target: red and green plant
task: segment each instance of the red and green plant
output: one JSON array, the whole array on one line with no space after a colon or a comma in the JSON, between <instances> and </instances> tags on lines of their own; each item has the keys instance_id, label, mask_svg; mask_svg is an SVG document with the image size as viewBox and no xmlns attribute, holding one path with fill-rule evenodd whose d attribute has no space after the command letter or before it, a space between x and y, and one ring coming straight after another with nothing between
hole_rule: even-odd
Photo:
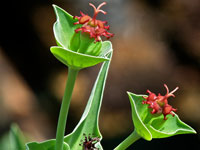
<instances>
[{"instance_id":1,"label":"red and green plant","mask_svg":"<svg viewBox=\"0 0 200 150\"><path fill-rule=\"evenodd\" d=\"M106 21L97 20L98 13L106 14L106 12L100 9L107 2L103 2L96 8L93 4L89 3L89 5L93 7L94 11L93 17L90 16L81 12L81 16L72 16L61 8L53 4L57 19L53 27L54 34L57 44L57 45L50 48L52 53L57 59L68 67L68 77L60 111L57 127L56 139L48 140L40 143L36 142L31 142L26 144L26 149L29 150L102 150L103 148L101 144L102 136L99 129L98 120L107 76L113 52L111 41L102 41L101 36L105 37L108 39L114 36L114 34L108 32L109 28ZM172 106L168 104L168 98L175 97L173 93L179 88L177 87L171 92L169 92L167 85L163 84L167 91L167 93L163 96L160 94L157 95L147 90L149 95L138 95L128 92L128 96L131 104L133 124L135 128L133 132L121 143L114 150L125 150L138 139L142 138L149 141L155 138L164 138L180 134L196 133L196 131L179 119L178 115L173 112L177 111ZM69 107L74 86L78 72L82 69L93 66L103 62L85 109L79 122L72 132L68 135L64 135L65 131Z\"/></svg>"}]
</instances>

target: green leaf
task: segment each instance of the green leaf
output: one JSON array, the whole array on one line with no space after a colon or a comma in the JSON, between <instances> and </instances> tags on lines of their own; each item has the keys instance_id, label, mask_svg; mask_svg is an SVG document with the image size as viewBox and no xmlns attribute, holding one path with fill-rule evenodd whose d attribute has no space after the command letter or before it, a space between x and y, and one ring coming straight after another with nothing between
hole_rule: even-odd
<instances>
[{"instance_id":1,"label":"green leaf","mask_svg":"<svg viewBox=\"0 0 200 150\"><path fill-rule=\"evenodd\" d=\"M171 116L169 116L167 120L163 120L163 116L158 118L154 119L151 124L147 125L147 126L153 137L154 138L163 138L172 136L180 134L185 134L196 133L196 131L186 124L179 119L178 115L175 115L175 117Z\"/></svg>"},{"instance_id":2,"label":"green leaf","mask_svg":"<svg viewBox=\"0 0 200 150\"><path fill-rule=\"evenodd\" d=\"M152 138L152 136L150 132L146 126L143 121L147 115L148 111L147 110L147 105L143 105L141 101L141 98L143 101L143 97L141 96L137 96L129 92L128 93L129 98L131 105L132 113L132 117L135 128L135 129L140 136L147 140L151 140Z\"/></svg>"},{"instance_id":3,"label":"green leaf","mask_svg":"<svg viewBox=\"0 0 200 150\"><path fill-rule=\"evenodd\" d=\"M38 142L31 142L26 144L26 150L55 150L55 146L56 140L54 139L50 139L52 140L48 140L40 143ZM64 142L63 146L63 150L70 150L69 145Z\"/></svg>"},{"instance_id":4,"label":"green leaf","mask_svg":"<svg viewBox=\"0 0 200 150\"><path fill-rule=\"evenodd\" d=\"M83 53L88 55L97 56L101 53L102 41L96 42L96 44L94 38L90 38L88 34L84 33L81 33L80 36L80 42L81 40L80 46L78 50L79 53Z\"/></svg>"},{"instance_id":5,"label":"green leaf","mask_svg":"<svg viewBox=\"0 0 200 150\"><path fill-rule=\"evenodd\" d=\"M151 140L153 138L163 138L172 136L180 134L193 134L197 132L179 119L178 115L173 116L169 115L167 120L164 120L162 115L152 115L147 105L142 104L142 101L145 99L142 97L147 95L138 95L128 92L129 99L131 104L132 112L132 117L136 132L142 137L147 140Z\"/></svg>"},{"instance_id":6,"label":"green leaf","mask_svg":"<svg viewBox=\"0 0 200 150\"><path fill-rule=\"evenodd\" d=\"M74 69L80 69L90 67L107 60L109 60L109 58L107 56L108 53L112 51L112 46L111 42L105 41L106 42L102 42L102 48L101 46L102 51L101 56L93 56L80 53L72 51L72 50L67 49L60 47L51 47L51 51L56 58L63 63L68 66Z\"/></svg>"},{"instance_id":7,"label":"green leaf","mask_svg":"<svg viewBox=\"0 0 200 150\"><path fill-rule=\"evenodd\" d=\"M98 55L102 57L108 56L106 55L112 51L112 43L109 41L105 41L103 42L102 43L101 51L99 52L102 52Z\"/></svg>"},{"instance_id":8,"label":"green leaf","mask_svg":"<svg viewBox=\"0 0 200 150\"><path fill-rule=\"evenodd\" d=\"M67 49L69 49L70 41L75 32L74 30L78 27L72 24L78 20L72 18L74 17L72 16L64 10L61 8L55 5L53 5L54 10L57 18L57 20L54 24L54 25L53 29L55 38L59 46L61 46Z\"/></svg>"},{"instance_id":9,"label":"green leaf","mask_svg":"<svg viewBox=\"0 0 200 150\"><path fill-rule=\"evenodd\" d=\"M82 33L78 32L80 33L74 33L74 35L73 35L71 40L70 43L70 48L69 49L73 51L77 52L80 46L80 41L81 43L80 38L80 34Z\"/></svg>"},{"instance_id":10,"label":"green leaf","mask_svg":"<svg viewBox=\"0 0 200 150\"><path fill-rule=\"evenodd\" d=\"M82 146L79 145L84 138L83 134L89 135L89 134L93 137L98 137L102 140L102 136L99 130L98 122L99 114L103 96L104 89L108 72L110 61L105 61L107 62L104 62L99 73L95 83L89 99L84 112L78 124L75 128L72 133L66 136L64 140L69 145L71 149L76 150L82 150ZM95 145L101 150L103 149L99 142ZM109 53L108 57L111 58L112 54L112 53L113 52Z\"/></svg>"},{"instance_id":11,"label":"green leaf","mask_svg":"<svg viewBox=\"0 0 200 150\"><path fill-rule=\"evenodd\" d=\"M66 49L69 49L73 51L90 55L94 56L98 56L99 55L102 44L102 42L93 42L95 41L94 38L90 38L89 35L90 34L86 34L76 33L75 30L76 29L82 25L74 25L74 22L78 21L76 20L78 19L73 19L73 16L72 16L64 10L61 8L55 5L53 5L54 9L56 14L57 20L54 24L54 29L53 27L55 37L58 45Z\"/></svg>"},{"instance_id":12,"label":"green leaf","mask_svg":"<svg viewBox=\"0 0 200 150\"><path fill-rule=\"evenodd\" d=\"M107 41L105 42L99 41L101 42L95 42L94 38L90 38L89 34L78 32L77 34L74 30L82 26L80 25L74 25L74 23L78 20L73 18L71 15L61 8L55 5L53 5L56 15L57 19L55 23L53 28L56 41L58 45L58 47L53 47L52 46L51 51L58 60L62 62L66 65L71 67L75 69L80 69L92 66L109 59L104 55L103 55L106 50L111 51L112 49L111 43ZM109 46L106 45L110 45L110 49L104 48Z\"/></svg>"},{"instance_id":13,"label":"green leaf","mask_svg":"<svg viewBox=\"0 0 200 150\"><path fill-rule=\"evenodd\" d=\"M12 124L11 127L11 128L8 134L7 134L0 139L0 150L25 150L25 139L21 131L17 125L16 124Z\"/></svg>"}]
</instances>

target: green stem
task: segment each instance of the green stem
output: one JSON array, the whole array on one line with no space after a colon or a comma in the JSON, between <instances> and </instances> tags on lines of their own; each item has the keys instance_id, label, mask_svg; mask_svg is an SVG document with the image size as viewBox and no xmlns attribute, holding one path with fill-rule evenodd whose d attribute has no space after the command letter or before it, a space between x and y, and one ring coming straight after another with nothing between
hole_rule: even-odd
<instances>
[{"instance_id":1,"label":"green stem","mask_svg":"<svg viewBox=\"0 0 200 150\"><path fill-rule=\"evenodd\" d=\"M64 94L61 106L58 122L57 126L56 141L55 150L63 150L63 146L65 130L67 118L69 108L72 94L75 82L78 72L78 70L75 70L69 67L68 73L68 77Z\"/></svg>"},{"instance_id":2,"label":"green stem","mask_svg":"<svg viewBox=\"0 0 200 150\"><path fill-rule=\"evenodd\" d=\"M141 138L137 133L135 130L134 132L133 132L122 142L113 150L125 150L132 144L136 141Z\"/></svg>"}]
</instances>

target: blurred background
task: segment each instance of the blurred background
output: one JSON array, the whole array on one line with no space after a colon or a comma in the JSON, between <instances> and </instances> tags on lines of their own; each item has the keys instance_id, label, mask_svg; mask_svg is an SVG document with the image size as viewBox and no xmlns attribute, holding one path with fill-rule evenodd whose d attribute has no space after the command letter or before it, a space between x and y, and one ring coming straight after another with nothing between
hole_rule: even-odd
<instances>
[{"instance_id":1,"label":"blurred background","mask_svg":"<svg viewBox=\"0 0 200 150\"><path fill-rule=\"evenodd\" d=\"M114 52L106 86L100 117L100 128L104 137L102 144L106 150L111 150L121 142L124 138L130 134L133 129L130 106L126 90L138 94L146 94L146 90L149 89L153 92L165 94L164 83L168 85L171 91L177 86L181 88L175 93L176 98L170 99L168 102L178 109L177 113L182 120L190 125L199 133L200 131L200 17L200 0L106 0L107 5L103 6L103 10L107 11L107 15L99 14L98 19L107 20L110 26L110 32L116 34L111 40L113 44ZM58 114L67 76L67 68L53 57L48 48L56 45L53 33L53 24L56 20L52 5L55 4L61 7L73 15L80 15L79 11L93 15L93 10L87 3L92 2L97 6L104 1L98 0L31 0L33 1L21 0L16 1L12 0L1 3L1 33L0 56L0 136L2 136L8 131L10 126L13 122L17 123L29 141L41 141L55 137ZM67 128L66 134L71 132L79 120L83 111L100 67L100 65L82 70L79 74L77 79L69 113ZM183 148L192 149L198 149L200 140L199 134L195 135L180 135L170 138L155 140L148 142L142 139L129 148L137 150L146 148L151 149L168 149L178 145Z\"/></svg>"}]
</instances>

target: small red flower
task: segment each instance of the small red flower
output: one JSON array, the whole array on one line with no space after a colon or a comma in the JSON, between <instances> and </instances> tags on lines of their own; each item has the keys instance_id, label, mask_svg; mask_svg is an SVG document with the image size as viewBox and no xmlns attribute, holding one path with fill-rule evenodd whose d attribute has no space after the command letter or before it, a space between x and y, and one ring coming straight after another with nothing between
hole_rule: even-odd
<instances>
[{"instance_id":1,"label":"small red flower","mask_svg":"<svg viewBox=\"0 0 200 150\"><path fill-rule=\"evenodd\" d=\"M156 94L151 92L152 91L147 90L147 93L149 93L149 96L147 97L143 97L145 100L141 103L145 104L149 104L149 108L153 108L152 109L151 113L154 114L161 114L161 112L164 116L164 120L167 120L166 116L169 114L172 114L170 115L174 116L174 113L171 111L175 111L178 110L172 107L172 106L168 104L168 100L167 99L172 96L172 97L176 97L175 96L173 93L178 90L178 87L177 87L172 91L169 93L169 90L166 84L164 84L164 88L165 87L167 92L165 96L163 96L159 93L157 97Z\"/></svg>"},{"instance_id":2,"label":"small red flower","mask_svg":"<svg viewBox=\"0 0 200 150\"><path fill-rule=\"evenodd\" d=\"M90 38L94 38L96 42L99 42L101 40L100 36L104 36L108 39L114 36L114 34L108 32L107 30L109 30L109 26L104 25L107 24L107 21L103 21L99 20L96 19L97 15L97 14L101 12L101 13L106 14L106 12L100 9L103 5L106 5L106 2L102 2L97 8L92 4L90 3L88 4L94 8L94 15L92 19L90 16L89 16L80 11L81 16L75 16L73 17L78 19L78 21L74 23L75 25L78 24L82 24L82 27L76 29L75 32L77 32L81 31L87 33L89 33L90 37Z\"/></svg>"}]
</instances>

